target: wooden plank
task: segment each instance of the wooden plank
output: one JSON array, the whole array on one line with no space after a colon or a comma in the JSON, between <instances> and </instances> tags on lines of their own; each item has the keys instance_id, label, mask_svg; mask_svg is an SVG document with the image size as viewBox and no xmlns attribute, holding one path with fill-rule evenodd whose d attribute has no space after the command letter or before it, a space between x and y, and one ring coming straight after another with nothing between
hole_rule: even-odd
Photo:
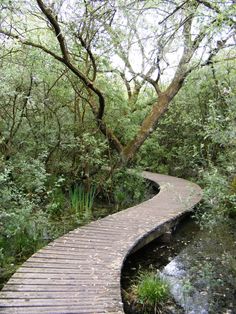
<instances>
[{"instance_id":1,"label":"wooden plank","mask_svg":"<svg viewBox=\"0 0 236 314\"><path fill-rule=\"evenodd\" d=\"M116 238L110 235L108 239L108 235L101 237L97 235L97 237L91 238L90 234L89 233L85 235L87 236L79 237L78 236L78 241L75 242L78 242L80 244L84 244L84 245L88 243L94 244L105 243L105 244L112 243L110 244L114 243L114 240L118 240L121 238L117 236ZM64 243L65 241L69 242L72 240L68 237L64 237L59 239L57 239L59 240L50 244L45 248L43 249L47 249L49 247L53 246L57 246L58 243ZM73 241L76 240L75 236L74 238L73 236ZM77 237L77 234L76 235Z\"/></svg>"},{"instance_id":2,"label":"wooden plank","mask_svg":"<svg viewBox=\"0 0 236 314\"><path fill-rule=\"evenodd\" d=\"M107 289L95 289L90 287L90 289L84 289L84 287L80 287L73 291L26 291L22 293L21 291L8 291L6 300L11 299L43 299L47 298L48 299L68 299L66 300L82 297L87 299L88 300L87 296L88 292L92 292L96 294L106 298ZM114 288L109 295L113 295L115 298L116 294L116 290ZM94 295L89 295L89 299L90 298L94 299ZM2 302L1 305L3 305Z\"/></svg>"},{"instance_id":3,"label":"wooden plank","mask_svg":"<svg viewBox=\"0 0 236 314\"><path fill-rule=\"evenodd\" d=\"M87 291L88 293L93 292L98 292L105 289L107 292L107 287L106 287L102 284L97 284L95 288L95 286L83 285L77 285L73 286L71 285L68 287L68 285L60 285L56 286L51 284L43 285L37 285L33 284L29 285L15 284L9 284L3 288L2 292L2 296L4 295L8 296L8 292L15 292L18 299L20 295L16 292L22 293L27 292L64 292L62 293L68 292L68 288L70 292L72 292ZM109 290L112 294L113 293L113 289L117 294L116 288L117 290L117 286L111 287L113 286L109 286Z\"/></svg>"},{"instance_id":4,"label":"wooden plank","mask_svg":"<svg viewBox=\"0 0 236 314\"><path fill-rule=\"evenodd\" d=\"M25 266L18 269L17 273L26 273L51 274L58 274L56 275L65 274L81 274L81 272L80 268L58 268L54 267L50 268L40 267L41 268L31 267L25 267ZM104 272L104 268L96 268L96 273L103 274ZM83 273L86 274L92 273L90 272L92 271L88 271L83 269Z\"/></svg>"},{"instance_id":5,"label":"wooden plank","mask_svg":"<svg viewBox=\"0 0 236 314\"><path fill-rule=\"evenodd\" d=\"M85 266L82 265L73 264L67 265L63 263L55 264L57 263L48 263L50 262L45 263L45 261L39 261L36 259L29 259L31 260L27 260L23 265L25 267L29 267L49 269L55 268L56 269L79 269Z\"/></svg>"},{"instance_id":6,"label":"wooden plank","mask_svg":"<svg viewBox=\"0 0 236 314\"><path fill-rule=\"evenodd\" d=\"M45 279L49 280L47 279L69 280L89 278L92 276L95 280L97 277L101 277L101 276L106 274L105 271L101 272L97 272L96 269L91 269L93 270L79 273L73 273L75 274L70 273L66 273L58 275L59 274L52 273L54 274L42 273L35 273L37 272L29 273L21 273L17 272L12 278L17 279L38 279L42 280ZM110 277L114 277L114 276L113 272L108 272L107 276L107 280Z\"/></svg>"},{"instance_id":7,"label":"wooden plank","mask_svg":"<svg viewBox=\"0 0 236 314\"><path fill-rule=\"evenodd\" d=\"M104 311L103 307L98 308L97 306L93 307L92 305L88 307L68 305L69 306L58 306L48 307L46 306L33 308L35 307L19 307L3 308L2 309L0 305L0 312L1 314L5 314L7 310L7 314L98 314L103 313L122 314L123 312L124 311L108 312L109 311L105 312Z\"/></svg>"},{"instance_id":8,"label":"wooden plank","mask_svg":"<svg viewBox=\"0 0 236 314\"><path fill-rule=\"evenodd\" d=\"M57 298L49 299L51 298L39 299L28 298L16 299L17 298L11 299L4 299L1 303L1 307L34 307L39 307L43 305L44 306L54 306L56 303L56 306L66 306L70 305L70 306L83 304L83 307L95 306L99 307L101 305L105 302L109 302L107 296L102 297L93 295L94 296L89 297L85 297L79 298L79 294L74 298L69 298L69 294L68 293L68 298ZM113 301L116 301L120 299L116 296L113 296ZM118 298L117 300L115 299Z\"/></svg>"},{"instance_id":9,"label":"wooden plank","mask_svg":"<svg viewBox=\"0 0 236 314\"><path fill-rule=\"evenodd\" d=\"M75 279L67 278L59 279L51 278L45 279L47 278L41 279L34 279L33 282L34 285L46 285L50 284L53 285L68 286L68 288L71 286L80 286L78 285L94 286L98 284L106 286L115 286L119 285L119 282L115 282L115 279L118 280L115 277L113 282L111 283L110 284L108 280L111 278L94 278L96 277L90 278L89 275L86 279L82 278ZM24 285L31 285L32 281L31 279L27 279L17 278L12 277L9 282L12 284L19 284L19 286L22 282Z\"/></svg>"}]
</instances>

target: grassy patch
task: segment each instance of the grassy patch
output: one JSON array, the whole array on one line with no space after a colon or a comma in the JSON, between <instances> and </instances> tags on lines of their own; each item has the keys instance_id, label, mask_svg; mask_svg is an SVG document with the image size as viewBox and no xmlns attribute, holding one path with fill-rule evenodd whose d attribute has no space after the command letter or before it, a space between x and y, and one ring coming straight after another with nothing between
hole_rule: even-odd
<instances>
[{"instance_id":1,"label":"grassy patch","mask_svg":"<svg viewBox=\"0 0 236 314\"><path fill-rule=\"evenodd\" d=\"M132 286L131 291L132 298L134 302L137 306L142 308L143 313L158 313L162 307L164 303L169 299L169 288L166 282L159 278L158 275L153 272L141 272L138 277L137 282Z\"/></svg>"}]
</instances>

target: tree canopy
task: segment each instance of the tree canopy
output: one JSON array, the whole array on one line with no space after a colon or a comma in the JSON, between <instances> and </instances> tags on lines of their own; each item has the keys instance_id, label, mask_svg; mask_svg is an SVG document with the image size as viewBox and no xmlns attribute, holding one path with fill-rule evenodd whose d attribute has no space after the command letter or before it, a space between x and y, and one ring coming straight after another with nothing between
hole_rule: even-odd
<instances>
[{"instance_id":1,"label":"tree canopy","mask_svg":"<svg viewBox=\"0 0 236 314\"><path fill-rule=\"evenodd\" d=\"M156 128L160 118L167 110L172 100L182 87L186 78L194 69L208 65L215 62L220 51L224 50L226 58L231 58L229 51L235 40L234 1L202 1L198 0L178 1L108 1L45 1L41 0L31 1L10 1L6 0L1 3L1 41L4 48L1 59L23 50L27 54L44 56L52 66L44 70L50 72L57 68L59 72L58 80L65 75L70 77L68 84L72 88L78 101L89 106L100 132L104 135L110 146L118 152L123 164L131 161L144 142ZM124 121L128 118L133 120L133 114L137 115L137 111L141 112L136 126L128 138L119 133L107 117L121 105L127 107L124 111ZM152 96L146 101L147 87ZM122 127L122 133L129 129L125 123ZM35 69L32 62L32 68L35 76L40 69ZM119 91L114 87L119 81ZM32 75L30 86L35 82ZM116 94L111 96L111 90Z\"/></svg>"}]
</instances>

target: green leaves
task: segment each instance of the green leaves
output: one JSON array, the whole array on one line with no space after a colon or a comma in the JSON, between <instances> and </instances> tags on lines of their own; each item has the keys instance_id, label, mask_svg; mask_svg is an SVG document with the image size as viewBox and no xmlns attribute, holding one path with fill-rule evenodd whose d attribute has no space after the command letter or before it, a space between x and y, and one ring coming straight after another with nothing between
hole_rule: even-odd
<instances>
[{"instance_id":1,"label":"green leaves","mask_svg":"<svg viewBox=\"0 0 236 314\"><path fill-rule=\"evenodd\" d=\"M7 261L14 264L19 263L20 260L30 255L45 243L45 237L49 232L49 228L47 216L39 207L39 200L38 196L32 194L32 189L30 194L21 187L19 182L13 180L13 177L24 177L24 173L18 174L15 165L4 164L4 171L1 172L0 181L0 232L1 258L0 260L1 266L8 267ZM39 191L36 188L35 193L39 193ZM26 183L30 185L30 180ZM24 180L28 180L25 176Z\"/></svg>"}]
</instances>

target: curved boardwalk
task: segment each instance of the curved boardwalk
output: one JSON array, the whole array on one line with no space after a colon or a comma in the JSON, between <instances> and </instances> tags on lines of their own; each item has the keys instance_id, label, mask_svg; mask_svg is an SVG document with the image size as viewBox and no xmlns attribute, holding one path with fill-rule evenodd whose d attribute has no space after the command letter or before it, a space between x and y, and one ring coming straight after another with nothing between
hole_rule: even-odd
<instances>
[{"instance_id":1,"label":"curved boardwalk","mask_svg":"<svg viewBox=\"0 0 236 314\"><path fill-rule=\"evenodd\" d=\"M173 225L175 221L187 211L191 210L195 204L201 200L201 191L200 187L183 179L162 175L144 172L145 177L159 184L160 192L150 200L79 228L59 238L36 253L25 262L12 277L0 293L0 313L38 314L75 313L79 314L86 313L117 313L123 313L123 308L120 287L120 278L123 261L129 253L148 242L153 238L163 233Z\"/></svg>"}]
</instances>

